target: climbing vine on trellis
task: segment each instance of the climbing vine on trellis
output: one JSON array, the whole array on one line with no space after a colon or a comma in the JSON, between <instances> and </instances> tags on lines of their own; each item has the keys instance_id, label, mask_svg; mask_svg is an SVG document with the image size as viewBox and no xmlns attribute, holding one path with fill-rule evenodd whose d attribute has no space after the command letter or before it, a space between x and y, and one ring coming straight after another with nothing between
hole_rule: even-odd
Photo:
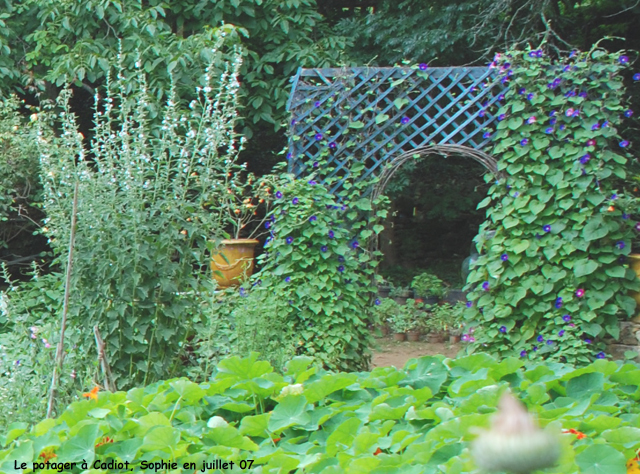
<instances>
[{"instance_id":1,"label":"climbing vine on trellis","mask_svg":"<svg viewBox=\"0 0 640 474\"><path fill-rule=\"evenodd\" d=\"M464 336L477 348L505 355L515 353L526 358L542 357L577 362L606 357L602 340L605 335L618 336L620 316L633 314L636 302L626 294L639 286L634 273L627 265L635 223L630 217L634 201L623 194L630 143L619 135L618 129L632 111L626 110L622 71L630 61L625 54L610 54L598 48L588 52L574 52L567 58L552 60L542 50L514 51L496 57L492 67L499 72L499 82L509 85L505 104L497 111L498 121L493 152L505 177L496 181L479 207L488 207L487 220L480 230L478 245L483 252L468 278L469 299L466 317L475 331Z\"/></svg>"}]
</instances>

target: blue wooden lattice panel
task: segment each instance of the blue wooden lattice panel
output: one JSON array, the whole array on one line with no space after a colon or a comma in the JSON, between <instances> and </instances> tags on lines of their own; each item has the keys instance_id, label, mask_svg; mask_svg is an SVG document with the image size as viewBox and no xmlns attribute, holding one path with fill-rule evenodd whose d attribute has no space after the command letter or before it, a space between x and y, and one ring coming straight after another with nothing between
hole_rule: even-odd
<instances>
[{"instance_id":1,"label":"blue wooden lattice panel","mask_svg":"<svg viewBox=\"0 0 640 474\"><path fill-rule=\"evenodd\" d=\"M349 175L349 164L355 160L365 163L366 171L360 179L379 174L384 164L393 157L421 146L432 144L454 144L481 149L491 141L486 132L493 132L497 118L489 112L489 107L498 101L506 86L495 80L495 70L484 67L465 67L429 68L423 71L416 68L362 68L300 69L292 79L292 89L287 108L292 113L289 146L289 171L299 176L309 172L313 162L320 158L323 148L329 147L329 155L325 157L328 169L324 170L327 176L337 176L343 179ZM338 181L331 192L339 190L342 181Z\"/></svg>"}]
</instances>

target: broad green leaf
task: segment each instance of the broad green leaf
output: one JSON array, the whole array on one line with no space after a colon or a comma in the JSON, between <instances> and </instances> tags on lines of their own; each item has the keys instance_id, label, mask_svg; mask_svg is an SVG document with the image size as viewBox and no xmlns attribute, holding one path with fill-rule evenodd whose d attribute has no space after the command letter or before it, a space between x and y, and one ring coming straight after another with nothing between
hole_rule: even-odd
<instances>
[{"instance_id":1,"label":"broad green leaf","mask_svg":"<svg viewBox=\"0 0 640 474\"><path fill-rule=\"evenodd\" d=\"M95 445L97 441L99 430L98 424L87 424L81 428L75 436L69 439L62 444L57 452L58 457L66 462L80 462L84 460L91 465L95 456Z\"/></svg>"},{"instance_id":2,"label":"broad green leaf","mask_svg":"<svg viewBox=\"0 0 640 474\"><path fill-rule=\"evenodd\" d=\"M576 455L575 461L580 470L580 474L627 474L627 470L625 465L626 461L624 455L612 447L601 444L588 446L585 450Z\"/></svg>"}]
</instances>

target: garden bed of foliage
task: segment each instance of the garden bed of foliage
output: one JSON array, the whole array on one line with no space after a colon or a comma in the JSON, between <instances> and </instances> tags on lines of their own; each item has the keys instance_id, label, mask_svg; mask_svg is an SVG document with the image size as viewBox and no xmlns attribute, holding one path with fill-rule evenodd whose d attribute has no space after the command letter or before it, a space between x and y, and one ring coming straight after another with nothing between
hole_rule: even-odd
<instances>
[{"instance_id":1,"label":"garden bed of foliage","mask_svg":"<svg viewBox=\"0 0 640 474\"><path fill-rule=\"evenodd\" d=\"M636 365L599 360L580 369L557 363L540 364L509 357L501 361L481 353L453 360L435 356L412 359L403 370L387 367L359 373L328 372L317 368L308 357L293 358L282 375L255 354L245 358L233 357L223 360L209 382L197 384L182 377L117 393L87 392L87 400L72 403L58 418L44 420L29 430L26 423L14 423L0 436L0 472L16 472L15 466L25 462L29 473L33 462L77 462L79 466L66 472L80 472L83 460L92 472L105 472L100 463L130 463L129 469L111 469L107 472L147 472L149 463L178 462L177 468L164 472L194 472L193 466L185 468L185 463L194 463L198 469L217 458L235 465L223 472L243 472L251 464L252 472L277 473L291 472L322 473L364 472L381 473L477 473L469 447L479 428L488 427L500 396L509 390L524 402L547 430L557 433L562 453L553 473L622 474L640 446L640 368Z\"/></svg>"}]
</instances>

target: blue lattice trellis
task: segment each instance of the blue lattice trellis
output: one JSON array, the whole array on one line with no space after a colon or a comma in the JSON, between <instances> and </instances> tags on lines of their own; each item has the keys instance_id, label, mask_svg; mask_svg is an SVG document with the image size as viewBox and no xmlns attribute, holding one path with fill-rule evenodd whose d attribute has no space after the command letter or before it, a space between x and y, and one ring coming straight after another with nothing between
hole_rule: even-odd
<instances>
[{"instance_id":1,"label":"blue lattice trellis","mask_svg":"<svg viewBox=\"0 0 640 474\"><path fill-rule=\"evenodd\" d=\"M425 69L395 67L391 68L299 69L294 77L288 108L292 115L289 149L289 170L297 176L304 174L325 148L326 176L344 178L349 175L349 164L355 160L364 163L366 170L358 179L364 179L381 171L384 164L397 155L430 144L454 144L480 149L490 142L489 135L497 118L489 112L489 107L497 102L506 87L494 79L494 70L482 67L457 67ZM333 185L333 193L340 188L342 180ZM331 149L326 157L326 147Z\"/></svg>"}]
</instances>

